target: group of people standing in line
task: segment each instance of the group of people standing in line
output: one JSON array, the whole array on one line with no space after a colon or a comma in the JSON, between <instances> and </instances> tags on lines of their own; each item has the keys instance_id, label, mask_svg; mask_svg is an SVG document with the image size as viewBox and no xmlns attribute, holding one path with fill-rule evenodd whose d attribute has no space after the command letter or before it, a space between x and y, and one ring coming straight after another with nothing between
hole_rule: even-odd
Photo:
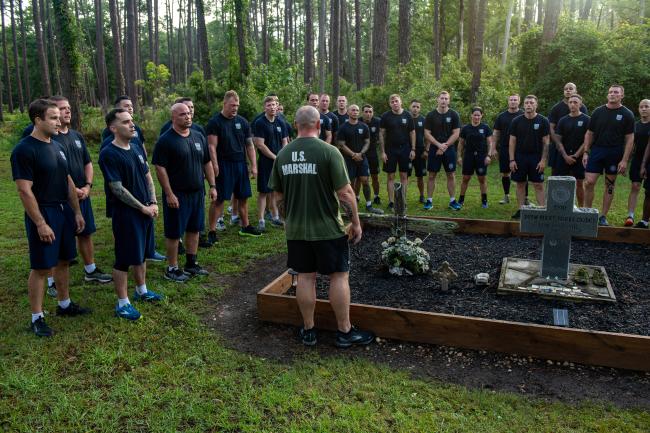
<instances>
[{"instance_id":1,"label":"group of people standing in line","mask_svg":"<svg viewBox=\"0 0 650 433\"><path fill-rule=\"evenodd\" d=\"M93 167L83 136L70 128L70 105L64 96L36 100L28 107L31 124L11 155L12 173L24 207L31 268L28 285L32 315L31 330L40 337L53 335L43 316L43 290L46 279L58 301L57 316L75 316L91 313L69 299L69 264L76 256L75 237L83 260L86 281L114 282L117 299L114 315L131 321L141 317L128 295L128 270L132 267L136 285L132 300L157 303L165 296L146 287L146 260L167 260L163 278L177 282L209 274L197 261L198 247L209 247L217 241L217 231L226 229L224 201L231 200L231 224L237 225L241 236L259 237L267 225L285 226L289 252L288 265L299 273L297 297L305 324L300 331L301 342L310 346L316 342L313 320L316 272L330 276L330 297L339 325L336 346L370 343L374 338L371 333L354 328L349 321L349 238L358 243L362 235L356 207L363 190L366 211L379 214L379 161L387 175L388 208L393 208L396 171L405 192L413 169L424 210L432 209L436 175L445 169L450 209L461 210L471 176L477 175L481 192L481 207L488 207L486 174L489 164L498 157L504 194L501 204L509 203L510 178L517 183L516 194L519 207L527 204L527 184L532 183L538 204L544 206L544 170L548 160L554 175L572 175L578 180L578 204L591 207L596 179L604 172L606 181L600 225L606 225L617 175L626 173L630 159L630 214L624 225L633 225L636 199L647 170L650 126L650 100L642 100L638 108L642 119L635 125L633 113L623 105L624 87L615 84L609 87L606 104L596 109L590 118L574 83L564 85L564 98L553 107L548 119L537 112L537 97L527 94L522 111L518 94L508 96L508 109L497 116L493 129L483 122L483 109L473 106L469 123L462 127L459 114L450 108L450 93L443 91L438 94L436 108L423 117L420 102L414 99L406 111L398 94L389 96L390 110L376 118L372 105L347 105L346 96L338 96L336 112L329 111L330 95L309 93L306 106L299 108L292 126L285 118L276 95L269 95L263 100L264 111L250 123L239 114L239 97L235 91L225 92L222 110L212 117L204 128L193 122L194 108L191 98L179 98L171 108L171 120L163 126L150 158L161 186L166 256L155 251L154 222L160 210L141 129L133 121L133 103L127 95L117 98L114 109L107 114L98 163L103 174L107 217L111 218L116 254L111 276L96 267L91 236L95 228L89 193L93 185ZM250 224L247 201L252 195L250 177L257 177L258 225ZM643 216L636 227L647 228L650 214L647 179ZM457 164L463 168L460 195L455 197L455 175ZM339 212L340 202L353 222L346 233ZM205 227L205 181L210 199L207 231ZM180 267L178 254L186 254L185 266ZM299 137L289 144L295 126Z\"/></svg>"}]
</instances>

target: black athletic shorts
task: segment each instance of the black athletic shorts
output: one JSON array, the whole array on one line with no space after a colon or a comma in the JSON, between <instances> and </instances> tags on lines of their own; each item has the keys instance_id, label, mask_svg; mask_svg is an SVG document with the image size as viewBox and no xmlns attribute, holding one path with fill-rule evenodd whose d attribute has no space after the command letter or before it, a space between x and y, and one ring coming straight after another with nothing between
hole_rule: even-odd
<instances>
[{"instance_id":1,"label":"black athletic shorts","mask_svg":"<svg viewBox=\"0 0 650 433\"><path fill-rule=\"evenodd\" d=\"M328 275L337 272L348 272L350 267L350 256L347 236L342 236L341 238L317 241L287 240L288 252L287 266L295 271L299 273L310 273L317 272L323 275Z\"/></svg>"}]
</instances>

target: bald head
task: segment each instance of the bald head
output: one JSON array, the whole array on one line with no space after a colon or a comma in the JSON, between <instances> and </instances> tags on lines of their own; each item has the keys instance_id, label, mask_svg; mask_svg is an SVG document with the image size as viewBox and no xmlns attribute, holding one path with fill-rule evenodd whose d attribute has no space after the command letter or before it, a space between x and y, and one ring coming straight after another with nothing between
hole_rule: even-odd
<instances>
[{"instance_id":1,"label":"bald head","mask_svg":"<svg viewBox=\"0 0 650 433\"><path fill-rule=\"evenodd\" d=\"M640 101L639 106L639 112L640 116L644 123L650 121L650 99L644 99Z\"/></svg>"},{"instance_id":2,"label":"bald head","mask_svg":"<svg viewBox=\"0 0 650 433\"><path fill-rule=\"evenodd\" d=\"M567 101L571 95L577 93L577 87L574 83L570 82L569 82L565 84L563 89L564 93L564 97Z\"/></svg>"},{"instance_id":3,"label":"bald head","mask_svg":"<svg viewBox=\"0 0 650 433\"><path fill-rule=\"evenodd\" d=\"M182 103L175 103L171 108L172 126L173 124L174 129L180 132L183 132L190 128L192 124L192 116L190 108L186 104Z\"/></svg>"},{"instance_id":4,"label":"bald head","mask_svg":"<svg viewBox=\"0 0 650 433\"><path fill-rule=\"evenodd\" d=\"M298 135L302 137L313 136L318 136L320 131L320 115L317 109L312 106L302 106L297 111L295 117L295 123L298 130Z\"/></svg>"}]
</instances>

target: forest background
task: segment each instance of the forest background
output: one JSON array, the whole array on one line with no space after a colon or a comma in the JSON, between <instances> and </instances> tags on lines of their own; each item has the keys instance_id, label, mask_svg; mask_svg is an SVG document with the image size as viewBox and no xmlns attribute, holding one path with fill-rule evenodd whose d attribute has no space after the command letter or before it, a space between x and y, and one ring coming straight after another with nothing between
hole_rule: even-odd
<instances>
[{"instance_id":1,"label":"forest background","mask_svg":"<svg viewBox=\"0 0 650 433\"><path fill-rule=\"evenodd\" d=\"M452 105L466 122L470 105L479 104L485 109L488 123L505 107L509 93L535 94L540 98L539 111L545 114L562 95L563 83L573 81L590 109L604 103L608 85L615 82L625 85L625 103L635 112L639 100L650 95L650 34L645 1L623 0L427 0L221 0L206 2L202 0L2 0L0 120L8 113L23 112L29 101L40 95L65 94L73 105L73 125L93 139L102 127L101 117L117 94L134 95L139 122L153 131L169 116L167 106L179 95L194 97L197 122L204 123L218 110L224 90L236 89L241 96L241 114L250 118L262 109L261 99L270 91L278 94L289 117L304 102L307 91L328 92L332 95L345 94L351 103L372 103L377 114L387 109L388 94L401 93L406 104L412 97L422 101L424 113L434 107L436 94L444 88L452 93ZM25 115L8 117L16 123L26 123Z\"/></svg>"}]
</instances>

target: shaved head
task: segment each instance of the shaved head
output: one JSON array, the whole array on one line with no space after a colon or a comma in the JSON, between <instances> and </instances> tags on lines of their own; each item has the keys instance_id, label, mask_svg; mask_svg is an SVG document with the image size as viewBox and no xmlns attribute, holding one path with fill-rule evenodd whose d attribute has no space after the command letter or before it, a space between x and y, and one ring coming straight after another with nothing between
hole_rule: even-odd
<instances>
[{"instance_id":1,"label":"shaved head","mask_svg":"<svg viewBox=\"0 0 650 433\"><path fill-rule=\"evenodd\" d=\"M298 137L318 137L320 132L320 113L315 107L308 105L299 108L296 113L294 121L298 130Z\"/></svg>"},{"instance_id":2,"label":"shaved head","mask_svg":"<svg viewBox=\"0 0 650 433\"><path fill-rule=\"evenodd\" d=\"M184 131L191 127L192 123L192 114L190 108L184 103L176 103L172 105L171 110L172 123L174 128L179 131Z\"/></svg>"}]
</instances>

